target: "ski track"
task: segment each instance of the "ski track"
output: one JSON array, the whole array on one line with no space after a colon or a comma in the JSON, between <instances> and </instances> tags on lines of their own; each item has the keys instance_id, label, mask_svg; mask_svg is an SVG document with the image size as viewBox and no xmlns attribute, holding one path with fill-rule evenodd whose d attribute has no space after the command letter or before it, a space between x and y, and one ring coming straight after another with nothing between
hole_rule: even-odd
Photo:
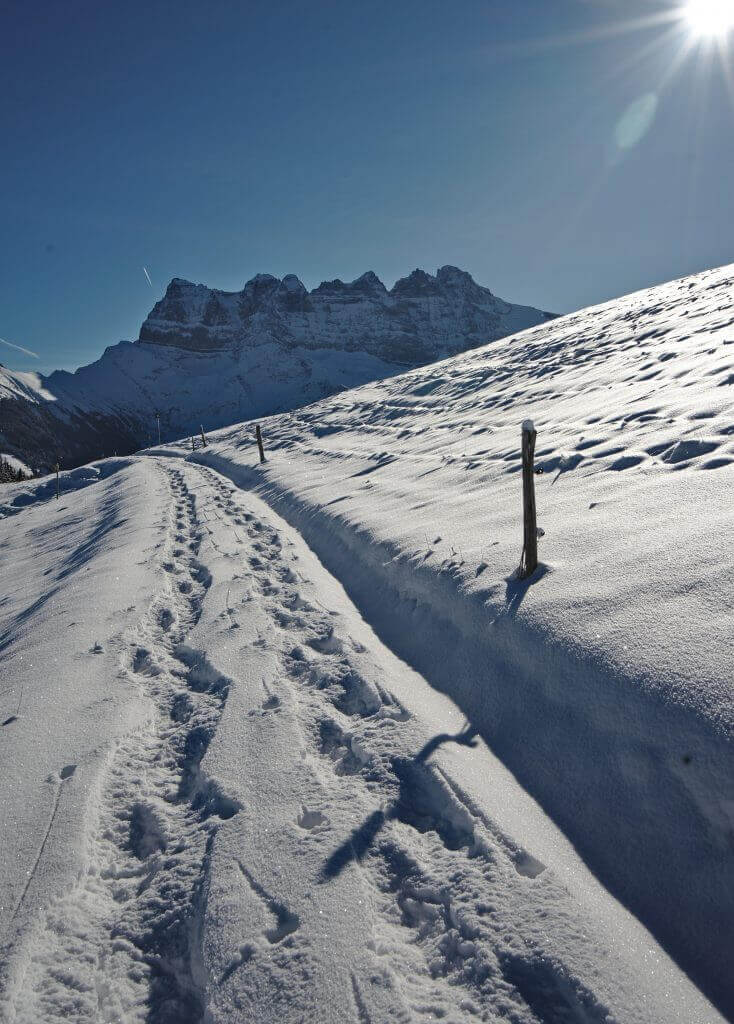
<instances>
[{"instance_id":1,"label":"ski track","mask_svg":"<svg viewBox=\"0 0 734 1024\"><path fill-rule=\"evenodd\" d=\"M215 979L208 974L201 951L210 857L218 826L242 807L200 768L233 684L188 642L212 579L202 560L208 543L217 558L236 561L222 616L236 630L249 602L256 601L269 620L269 630L255 642L276 656L281 684L277 693L263 679L263 700L250 716L277 716L294 721L306 751L301 813L294 824L326 852L314 885L327 885L345 871L356 872L365 896L365 908L370 939L342 980L353 1024L442 1020L454 1022L506 1020L518 1024L613 1024L617 1018L556 953L548 956L516 917L516 906L533 907L532 886L546 884L544 865L497 826L430 757L444 743L472 744L472 732L426 738L403 704L363 666L370 653L348 633L342 616L320 605L276 516L249 512L246 495L207 467L159 462L169 479L172 501L159 569L162 587L135 632L120 638L120 671L136 679L151 708L146 725L117 744L102 774L89 816L86 866L76 885L48 909L33 938L8 1019L19 1024L114 1021L187 1024L218 1019L210 1008L210 996L243 984L243 971L262 969L262 947L248 935ZM293 976L308 951L300 916L242 860L235 861L239 876L269 924L261 933L270 952L266 970ZM253 985L249 1009L254 1020L266 989ZM345 810L357 806L362 819L355 828Z\"/></svg>"}]
</instances>

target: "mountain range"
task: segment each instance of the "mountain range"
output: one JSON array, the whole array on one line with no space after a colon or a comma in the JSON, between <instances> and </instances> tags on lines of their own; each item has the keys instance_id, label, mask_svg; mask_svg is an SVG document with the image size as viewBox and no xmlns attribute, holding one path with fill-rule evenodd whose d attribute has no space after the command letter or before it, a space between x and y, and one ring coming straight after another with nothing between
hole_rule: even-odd
<instances>
[{"instance_id":1,"label":"mountain range","mask_svg":"<svg viewBox=\"0 0 734 1024\"><path fill-rule=\"evenodd\" d=\"M461 269L444 265L435 276L417 269L388 289L372 271L347 284L337 278L308 291L296 275L257 274L240 291L226 292L175 277L142 325L138 339L109 346L98 360L73 372L55 371L48 376L10 371L0 365L0 451L16 457L38 472L49 469L57 460L67 469L103 455L126 454L157 440L157 413L163 441L306 405L328 395L460 353L552 319L553 314L503 301Z\"/></svg>"}]
</instances>

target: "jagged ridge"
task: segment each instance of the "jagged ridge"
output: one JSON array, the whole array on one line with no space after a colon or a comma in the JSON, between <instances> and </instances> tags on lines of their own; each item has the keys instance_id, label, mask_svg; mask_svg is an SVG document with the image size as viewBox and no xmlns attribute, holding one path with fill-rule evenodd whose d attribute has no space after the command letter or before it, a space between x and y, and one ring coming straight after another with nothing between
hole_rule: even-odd
<instances>
[{"instance_id":1,"label":"jagged ridge","mask_svg":"<svg viewBox=\"0 0 734 1024\"><path fill-rule=\"evenodd\" d=\"M502 301L458 268L445 266L434 276L417 269L388 290L372 271L349 283L328 280L309 292L295 275L257 275L238 292L228 292L174 278L143 324L137 342L124 341L106 349L100 359L72 373L57 370L48 377L0 369L0 450L17 456L37 470L49 469L58 459L66 469L105 455L124 454L157 440L156 411L160 413L162 440L221 426L306 405L325 396L485 344L550 319L552 314Z\"/></svg>"},{"instance_id":2,"label":"jagged ridge","mask_svg":"<svg viewBox=\"0 0 734 1024\"><path fill-rule=\"evenodd\" d=\"M281 279L264 273L254 277L238 292L227 292L177 278L172 280L165 294L142 325L138 341L198 351L220 350L240 344L248 348L271 342L286 347L300 346L309 349L337 348L348 351L363 351L394 363L410 366L449 356L507 334L508 318L514 330L547 320L552 315L506 303L475 282L467 272L445 265L434 276L418 269L396 283L390 291L371 270L348 284L340 280L326 281L309 292L297 276L290 274Z\"/></svg>"}]
</instances>

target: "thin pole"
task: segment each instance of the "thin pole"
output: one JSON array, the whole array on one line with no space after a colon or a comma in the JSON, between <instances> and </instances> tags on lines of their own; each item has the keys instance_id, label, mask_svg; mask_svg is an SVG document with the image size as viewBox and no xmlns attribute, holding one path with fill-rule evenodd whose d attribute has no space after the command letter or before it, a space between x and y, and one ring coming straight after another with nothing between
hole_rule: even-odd
<instances>
[{"instance_id":1,"label":"thin pole","mask_svg":"<svg viewBox=\"0 0 734 1024\"><path fill-rule=\"evenodd\" d=\"M156 413L156 417L158 430L158 443L160 447L161 441L160 418L160 413Z\"/></svg>"},{"instance_id":2,"label":"thin pole","mask_svg":"<svg viewBox=\"0 0 734 1024\"><path fill-rule=\"evenodd\" d=\"M59 499L60 492L59 471L59 465L58 460L55 465L56 477L56 495L58 501Z\"/></svg>"},{"instance_id":3,"label":"thin pole","mask_svg":"<svg viewBox=\"0 0 734 1024\"><path fill-rule=\"evenodd\" d=\"M522 458L523 492L524 542L520 576L524 580L533 574L538 565L537 542L537 520L534 478L534 455L537 434L532 421L526 420L522 426Z\"/></svg>"},{"instance_id":4,"label":"thin pole","mask_svg":"<svg viewBox=\"0 0 734 1024\"><path fill-rule=\"evenodd\" d=\"M256 438L258 446L259 452L260 464L264 463L266 461L264 452L261 429L260 424L256 424Z\"/></svg>"}]
</instances>

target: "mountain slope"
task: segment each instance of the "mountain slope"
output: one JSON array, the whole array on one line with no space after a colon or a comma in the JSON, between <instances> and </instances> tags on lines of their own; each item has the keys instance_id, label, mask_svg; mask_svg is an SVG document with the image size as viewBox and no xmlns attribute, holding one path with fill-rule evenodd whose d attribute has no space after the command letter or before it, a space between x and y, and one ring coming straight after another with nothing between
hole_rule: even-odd
<instances>
[{"instance_id":1,"label":"mountain slope","mask_svg":"<svg viewBox=\"0 0 734 1024\"><path fill-rule=\"evenodd\" d=\"M0 1019L10 1023L190 1021L344 1024L500 1020L523 1024L718 1024L734 1019L731 955L734 930L734 700L731 687L734 548L731 497L734 467L734 268L729 267L632 295L501 342L262 421L268 462L259 464L251 423L225 428L194 454L183 443L62 473L59 502L52 479L8 485L0 528L0 574L10 583L0 613L4 676L0 705L6 772L0 774L0 799L7 825L0 833ZM520 423L530 415L537 425L542 566L528 582L515 578L521 543Z\"/></svg>"},{"instance_id":2,"label":"mountain slope","mask_svg":"<svg viewBox=\"0 0 734 1024\"><path fill-rule=\"evenodd\" d=\"M725 267L584 310L489 347L348 392L262 424L268 461L260 468L249 424L219 432L195 455L248 491L254 490L299 531L387 645L456 704L571 841L600 880L646 925L689 975L734 1019L734 990L730 970L734 921L734 698L730 681L734 652L734 539L731 496L734 479L734 267ZM529 416L537 426L537 497L542 567L528 584L514 578L522 547L520 425Z\"/></svg>"},{"instance_id":3,"label":"mountain slope","mask_svg":"<svg viewBox=\"0 0 734 1024\"><path fill-rule=\"evenodd\" d=\"M151 441L156 430L155 413L160 412L163 437L172 438L252 418L305 405L326 395L472 348L550 319L551 314L503 302L458 268L442 267L435 277L417 270L389 290L370 272L349 284L339 281L325 282L308 293L296 276L257 275L239 292L228 293L175 278L140 329L139 340L109 347L99 360L73 373L57 371L46 377L0 370L0 447L41 468L60 459L68 467L105 454L130 452Z\"/></svg>"}]
</instances>

